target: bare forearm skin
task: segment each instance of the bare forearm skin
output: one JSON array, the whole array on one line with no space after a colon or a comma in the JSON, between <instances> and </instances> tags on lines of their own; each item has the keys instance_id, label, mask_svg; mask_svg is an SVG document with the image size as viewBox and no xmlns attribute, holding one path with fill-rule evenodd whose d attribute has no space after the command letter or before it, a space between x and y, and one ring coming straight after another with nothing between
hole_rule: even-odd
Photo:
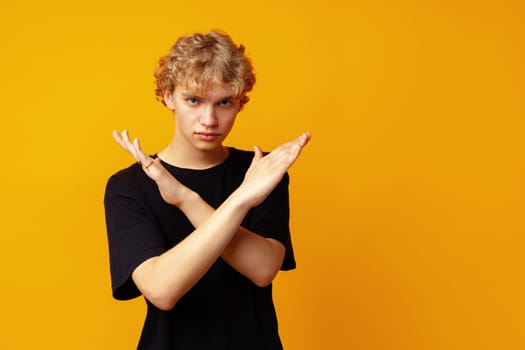
<instances>
[{"instance_id":1,"label":"bare forearm skin","mask_svg":"<svg viewBox=\"0 0 525 350\"><path fill-rule=\"evenodd\" d=\"M141 292L149 301L162 310L170 310L185 293L194 286L197 281L204 275L215 261L220 257L239 229L240 224L251 206L241 199L234 192L217 210L204 219L195 231L174 247L159 256L148 259L136 268L131 276Z\"/></svg>"},{"instance_id":2,"label":"bare forearm skin","mask_svg":"<svg viewBox=\"0 0 525 350\"><path fill-rule=\"evenodd\" d=\"M170 310L177 302L209 269L216 260L221 256L235 269L261 287L267 285L273 280L283 261L285 252L284 246L276 240L264 238L239 226L249 209L261 203L277 185L287 170L295 161L310 138L310 134L306 133L295 139L280 146L265 157L259 147L254 147L254 157L247 171L243 182L216 211L195 193L183 186L167 172L158 159L154 160L147 156L140 148L138 138L131 143L126 131L122 136L114 132L115 140L137 160L143 164L143 170L158 184L161 195L166 202L179 207L196 228L193 232L177 245L159 256L148 259L133 271L132 278L138 288L147 299L160 309Z\"/></svg>"},{"instance_id":3,"label":"bare forearm skin","mask_svg":"<svg viewBox=\"0 0 525 350\"><path fill-rule=\"evenodd\" d=\"M270 284L280 269L285 255L285 249L283 245L276 240L263 237L240 226L222 253L221 256L229 265L249 279L258 286L263 287ZM210 216L214 213L215 209L203 200L198 194L192 192L187 194L187 198L181 202L179 207L190 221L194 227L198 227Z\"/></svg>"}]
</instances>

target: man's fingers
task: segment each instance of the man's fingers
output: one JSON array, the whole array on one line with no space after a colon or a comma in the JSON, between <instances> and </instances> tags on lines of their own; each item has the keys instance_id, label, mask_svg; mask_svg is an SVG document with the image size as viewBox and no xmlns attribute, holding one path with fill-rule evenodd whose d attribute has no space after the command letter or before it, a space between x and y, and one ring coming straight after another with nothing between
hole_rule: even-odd
<instances>
[{"instance_id":1,"label":"man's fingers","mask_svg":"<svg viewBox=\"0 0 525 350\"><path fill-rule=\"evenodd\" d=\"M125 144L123 139L120 134L117 130L113 130L113 132L112 134L114 139L119 145L120 146L126 150L127 150L127 148Z\"/></svg>"},{"instance_id":2,"label":"man's fingers","mask_svg":"<svg viewBox=\"0 0 525 350\"><path fill-rule=\"evenodd\" d=\"M115 141L120 144L121 138L119 132L117 130L113 130L112 133L112 135Z\"/></svg>"},{"instance_id":3,"label":"man's fingers","mask_svg":"<svg viewBox=\"0 0 525 350\"><path fill-rule=\"evenodd\" d=\"M311 138L311 134L307 132L306 132L301 135L300 137L301 141L301 145L304 146L309 142Z\"/></svg>"},{"instance_id":4,"label":"man's fingers","mask_svg":"<svg viewBox=\"0 0 525 350\"><path fill-rule=\"evenodd\" d=\"M261 149L260 149L258 145L257 147L256 144L253 148L255 153L255 157L257 158L261 158L263 154Z\"/></svg>"},{"instance_id":5,"label":"man's fingers","mask_svg":"<svg viewBox=\"0 0 525 350\"><path fill-rule=\"evenodd\" d=\"M117 130L113 130L113 137L118 144L129 153L130 153L133 158L138 162L143 164L143 166L150 163L151 158L144 153L141 148L139 140L136 137L132 142L129 137L129 133L127 130L123 130L121 134Z\"/></svg>"},{"instance_id":6,"label":"man's fingers","mask_svg":"<svg viewBox=\"0 0 525 350\"><path fill-rule=\"evenodd\" d=\"M299 155L304 146L308 143L311 137L310 133L304 133L296 138L286 143L281 145L268 155L275 159L280 159L290 161L291 159L292 163Z\"/></svg>"},{"instance_id":7,"label":"man's fingers","mask_svg":"<svg viewBox=\"0 0 525 350\"><path fill-rule=\"evenodd\" d=\"M276 162L280 164L287 169L296 161L305 145L310 141L311 135L308 133L303 133L302 135L291 141L285 144L284 144L269 155L273 157Z\"/></svg>"},{"instance_id":8,"label":"man's fingers","mask_svg":"<svg viewBox=\"0 0 525 350\"><path fill-rule=\"evenodd\" d=\"M144 162L142 163L144 171L149 171L151 166L155 164L156 164L155 161L156 160L150 159L146 162Z\"/></svg>"},{"instance_id":9,"label":"man's fingers","mask_svg":"<svg viewBox=\"0 0 525 350\"><path fill-rule=\"evenodd\" d=\"M307 133L303 133L298 139L299 147L299 153L310 140L311 138L311 134Z\"/></svg>"},{"instance_id":10,"label":"man's fingers","mask_svg":"<svg viewBox=\"0 0 525 350\"><path fill-rule=\"evenodd\" d=\"M117 130L113 130L113 137L118 144L135 158L133 152L131 143L129 142L129 138L127 133L128 132L124 130L121 135Z\"/></svg>"},{"instance_id":11,"label":"man's fingers","mask_svg":"<svg viewBox=\"0 0 525 350\"><path fill-rule=\"evenodd\" d=\"M136 159L140 162L141 162L144 167L151 164L152 159L143 152L140 146L140 142L138 138L133 139L133 148L137 158Z\"/></svg>"},{"instance_id":12,"label":"man's fingers","mask_svg":"<svg viewBox=\"0 0 525 350\"><path fill-rule=\"evenodd\" d=\"M131 153L132 151L132 145L129 138L129 134L127 130L123 130L120 136L120 139L124 148L129 152Z\"/></svg>"},{"instance_id":13,"label":"man's fingers","mask_svg":"<svg viewBox=\"0 0 525 350\"><path fill-rule=\"evenodd\" d=\"M312 136L308 133L304 133L296 139L293 145L294 150L293 155L294 158L297 158L304 147L309 141L311 137Z\"/></svg>"},{"instance_id":14,"label":"man's fingers","mask_svg":"<svg viewBox=\"0 0 525 350\"><path fill-rule=\"evenodd\" d=\"M301 146L301 148L305 146L309 141L311 137L311 134L306 132L305 132L297 138L297 139L293 141Z\"/></svg>"}]
</instances>

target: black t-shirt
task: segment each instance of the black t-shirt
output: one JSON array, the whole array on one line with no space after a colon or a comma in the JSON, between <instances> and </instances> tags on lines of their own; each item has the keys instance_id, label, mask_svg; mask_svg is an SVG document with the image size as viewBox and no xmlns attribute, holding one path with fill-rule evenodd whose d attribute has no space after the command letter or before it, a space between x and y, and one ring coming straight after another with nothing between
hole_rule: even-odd
<instances>
[{"instance_id":1,"label":"black t-shirt","mask_svg":"<svg viewBox=\"0 0 525 350\"><path fill-rule=\"evenodd\" d=\"M272 286L258 287L219 258L197 284L180 299L171 311L162 311L147 301L147 314L138 349L229 350L282 349L277 327L277 321L272 298ZM195 229L179 209L164 202L155 183L146 176L139 164L135 164L111 176L108 182L104 199L110 256L110 262L113 296L121 301L134 298L141 295L130 276L135 268L147 259L161 254L178 243ZM204 170L183 169L162 163L181 183L198 193L207 203L216 208L240 185L254 153L230 148L229 157L221 164ZM280 183L264 202L249 211L242 223L243 227L260 235L280 241L287 249L281 270L295 269L295 263L289 229L288 174Z\"/></svg>"}]
</instances>

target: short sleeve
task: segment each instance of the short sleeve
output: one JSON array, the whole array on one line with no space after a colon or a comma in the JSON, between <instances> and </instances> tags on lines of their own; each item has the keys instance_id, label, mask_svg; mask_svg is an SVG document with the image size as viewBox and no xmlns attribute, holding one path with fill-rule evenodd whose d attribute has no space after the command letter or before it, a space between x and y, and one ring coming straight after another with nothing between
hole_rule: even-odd
<instances>
[{"instance_id":1,"label":"short sleeve","mask_svg":"<svg viewBox=\"0 0 525 350\"><path fill-rule=\"evenodd\" d=\"M132 174L117 173L108 180L104 200L107 232L109 248L110 267L113 298L120 300L131 299L141 295L131 277L132 272L143 262L152 257L162 254L166 249L166 242L160 233L153 217L144 202L146 198L144 191L140 187L140 182L134 182Z\"/></svg>"},{"instance_id":2,"label":"short sleeve","mask_svg":"<svg viewBox=\"0 0 525 350\"><path fill-rule=\"evenodd\" d=\"M286 173L281 181L269 196L258 206L253 209L250 220L250 230L265 237L274 239L283 244L286 250L284 259L281 270L289 270L294 269L296 265L291 238L289 224L290 209L289 206L289 192L288 188L289 182L289 175Z\"/></svg>"}]
</instances>

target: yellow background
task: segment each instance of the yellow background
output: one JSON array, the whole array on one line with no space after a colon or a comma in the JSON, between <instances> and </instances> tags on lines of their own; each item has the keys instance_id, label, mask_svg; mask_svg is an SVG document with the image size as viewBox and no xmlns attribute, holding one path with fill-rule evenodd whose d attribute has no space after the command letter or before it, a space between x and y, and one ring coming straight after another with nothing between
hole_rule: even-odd
<instances>
[{"instance_id":1,"label":"yellow background","mask_svg":"<svg viewBox=\"0 0 525 350\"><path fill-rule=\"evenodd\" d=\"M111 139L111 130L127 128L140 137L145 148L154 153L170 140L172 124L170 113L154 100L152 74L156 61L180 35L219 27L247 46L258 73L258 82L228 141L245 149L256 143L268 150L308 129L314 137L291 173L292 225L299 269L278 275L275 294L283 342L288 350L331 349L389 350L478 349L525 349L524 214L525 82L524 65L525 4L521 1L335 1L149 1L4 1L0 4L1 160L0 311L0 349L134 349L144 317L143 301L116 302L111 297L102 197L107 177L132 161Z\"/></svg>"}]
</instances>

